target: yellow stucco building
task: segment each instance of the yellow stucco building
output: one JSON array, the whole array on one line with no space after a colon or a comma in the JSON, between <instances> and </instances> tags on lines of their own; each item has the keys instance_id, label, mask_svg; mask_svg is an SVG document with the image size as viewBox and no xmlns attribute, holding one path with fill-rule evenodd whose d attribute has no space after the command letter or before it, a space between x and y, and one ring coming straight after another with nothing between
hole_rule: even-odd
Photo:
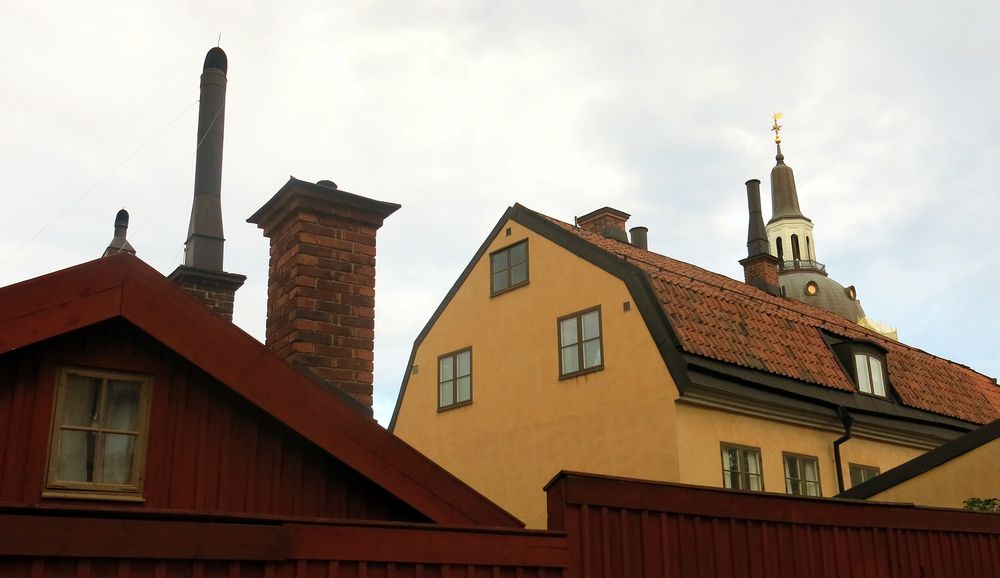
<instances>
[{"instance_id":1,"label":"yellow stucco building","mask_svg":"<svg viewBox=\"0 0 1000 578\"><path fill-rule=\"evenodd\" d=\"M546 525L544 486L560 469L731 488L829 496L918 456L1000 415L1000 391L989 377L907 346L858 324L860 308L840 302L856 299L851 286L833 304L850 314L825 309L782 293L782 273L800 273L799 266L816 267L812 243L807 264L785 263L772 255L754 208L755 181L750 183L750 256L743 261L748 282L737 281L646 250L644 229L633 229L630 241L625 225L629 215L606 207L566 224L516 204L503 215L416 340L389 429L534 528ZM818 291L836 291L836 283L820 285Z\"/></svg>"}]
</instances>

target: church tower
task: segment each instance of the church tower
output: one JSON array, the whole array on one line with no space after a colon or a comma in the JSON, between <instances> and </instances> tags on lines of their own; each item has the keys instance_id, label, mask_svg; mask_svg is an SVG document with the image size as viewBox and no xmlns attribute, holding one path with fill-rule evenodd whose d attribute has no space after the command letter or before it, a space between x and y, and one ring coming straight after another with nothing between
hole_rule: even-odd
<instances>
[{"instance_id":1,"label":"church tower","mask_svg":"<svg viewBox=\"0 0 1000 578\"><path fill-rule=\"evenodd\" d=\"M800 208L793 170L786 163L781 149L780 128L777 121L782 117L779 113L774 115L774 123L771 130L775 132L775 141L777 149L776 162L770 173L771 189L772 215L765 228L771 255L778 259L778 282L782 296L821 308L846 318L853 322L865 324L866 318L853 286L845 287L828 276L825 266L817 260L817 256L812 221L803 214Z\"/></svg>"}]
</instances>

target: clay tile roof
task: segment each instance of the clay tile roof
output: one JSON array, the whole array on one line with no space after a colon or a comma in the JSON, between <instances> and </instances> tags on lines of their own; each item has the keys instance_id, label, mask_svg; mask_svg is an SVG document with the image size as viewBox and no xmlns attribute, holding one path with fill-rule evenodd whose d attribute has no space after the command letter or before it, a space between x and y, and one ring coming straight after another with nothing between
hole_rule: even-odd
<instances>
[{"instance_id":1,"label":"clay tile roof","mask_svg":"<svg viewBox=\"0 0 1000 578\"><path fill-rule=\"evenodd\" d=\"M578 228L558 220L540 215L575 235L641 268L647 275L679 339L681 348L687 353L839 390L855 391L855 387L822 337L821 330L849 339L861 339L876 343L887 351L887 373L892 387L905 406L980 424L988 423L1000 417L1000 388L993 379L961 365L887 338L836 315L804 303L771 295L745 283L683 262Z\"/></svg>"}]
</instances>

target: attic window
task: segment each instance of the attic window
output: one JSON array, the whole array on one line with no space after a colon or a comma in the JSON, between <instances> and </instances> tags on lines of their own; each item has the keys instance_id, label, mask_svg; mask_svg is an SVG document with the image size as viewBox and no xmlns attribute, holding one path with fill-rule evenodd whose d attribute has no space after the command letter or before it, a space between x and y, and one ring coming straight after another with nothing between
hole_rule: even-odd
<instances>
[{"instance_id":1,"label":"attic window","mask_svg":"<svg viewBox=\"0 0 1000 578\"><path fill-rule=\"evenodd\" d=\"M49 497L143 501L141 496L151 388L151 380L144 376L77 369L62 369L58 378L46 489L42 496Z\"/></svg>"},{"instance_id":2,"label":"attic window","mask_svg":"<svg viewBox=\"0 0 1000 578\"><path fill-rule=\"evenodd\" d=\"M525 240L490 254L491 285L491 296L505 292L528 283L528 253L527 240Z\"/></svg>"},{"instance_id":3,"label":"attic window","mask_svg":"<svg viewBox=\"0 0 1000 578\"><path fill-rule=\"evenodd\" d=\"M882 397L886 397L886 391L883 364L882 360L873 355L862 353L856 353L854 357L857 380L857 385L862 392Z\"/></svg>"},{"instance_id":4,"label":"attic window","mask_svg":"<svg viewBox=\"0 0 1000 578\"><path fill-rule=\"evenodd\" d=\"M844 340L831 342L833 349L846 371L861 393L884 398L889 398L889 383L885 350L871 342L855 340ZM827 335L828 342L834 339L844 339Z\"/></svg>"}]
</instances>

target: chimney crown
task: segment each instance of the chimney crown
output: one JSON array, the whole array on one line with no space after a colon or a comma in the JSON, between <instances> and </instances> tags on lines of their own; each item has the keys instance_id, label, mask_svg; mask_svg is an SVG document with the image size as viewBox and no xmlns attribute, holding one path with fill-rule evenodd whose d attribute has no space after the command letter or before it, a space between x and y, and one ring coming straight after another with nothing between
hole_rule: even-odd
<instances>
[{"instance_id":1,"label":"chimney crown","mask_svg":"<svg viewBox=\"0 0 1000 578\"><path fill-rule=\"evenodd\" d=\"M628 213L606 206L576 218L576 224L582 229L627 243L629 242L626 230L626 223L630 216Z\"/></svg>"}]
</instances>

